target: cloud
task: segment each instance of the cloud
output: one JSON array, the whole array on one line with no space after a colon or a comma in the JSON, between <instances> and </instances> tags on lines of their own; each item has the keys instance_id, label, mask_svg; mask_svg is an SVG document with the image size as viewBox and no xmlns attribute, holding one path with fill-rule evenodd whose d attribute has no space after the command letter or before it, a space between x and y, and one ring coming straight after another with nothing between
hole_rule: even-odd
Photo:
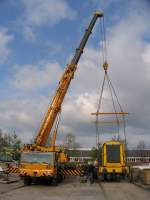
<instances>
[{"instance_id":1,"label":"cloud","mask_svg":"<svg viewBox=\"0 0 150 200\"><path fill-rule=\"evenodd\" d=\"M1 109L0 118L0 126L4 132L12 133L15 131L18 136L24 141L22 142L29 142L35 136L42 118L47 108L45 105L48 105L48 98L39 95L37 99L14 99L2 101L2 99L0 103L0 111Z\"/></svg>"},{"instance_id":2,"label":"cloud","mask_svg":"<svg viewBox=\"0 0 150 200\"><path fill-rule=\"evenodd\" d=\"M143 60L147 66L148 67L150 67L150 44L147 44L145 47L144 51L142 55Z\"/></svg>"},{"instance_id":3,"label":"cloud","mask_svg":"<svg viewBox=\"0 0 150 200\"><path fill-rule=\"evenodd\" d=\"M77 70L71 85L72 86L72 90L74 93L91 92L92 92L94 88L94 92L97 90L100 84L101 67L100 64L100 52L98 49L90 48L86 48L84 51L84 52L80 61L79 62Z\"/></svg>"},{"instance_id":4,"label":"cloud","mask_svg":"<svg viewBox=\"0 0 150 200\"><path fill-rule=\"evenodd\" d=\"M2 64L7 61L8 58L12 51L12 50L9 46L9 45L13 40L14 38L12 34L8 33L8 29L3 27L0 27L0 64Z\"/></svg>"},{"instance_id":5,"label":"cloud","mask_svg":"<svg viewBox=\"0 0 150 200\"><path fill-rule=\"evenodd\" d=\"M53 26L58 23L62 20L66 19L71 20L75 18L76 14L76 12L68 5L67 1L63 0L56 0L58 1L53 0L49 1L50 0L22 0L22 1L24 8L24 15L23 24L24 28L23 31L26 38L29 39L34 40L36 36L35 35L34 29L35 27L39 27L45 25L49 26Z\"/></svg>"},{"instance_id":6,"label":"cloud","mask_svg":"<svg viewBox=\"0 0 150 200\"><path fill-rule=\"evenodd\" d=\"M149 19L149 14L143 5L141 10L138 3L134 10L130 9L128 15L109 29L108 36L108 45L109 63L110 65L109 72L124 110L129 112L127 128L129 143L130 147L136 146L137 140L145 140L147 146L150 146L149 134L150 126L150 122L149 118L150 112L150 107L149 105L150 97L149 93L150 83L149 69L150 65L150 44L144 39L147 34L149 34L150 27L148 19ZM83 93L86 92L87 94L84 98L81 105L79 106L74 99L74 95L70 100L73 104L68 113L65 114L66 120L65 121L74 133L78 135L79 138L84 137L90 137L94 130L89 124L85 124L85 120L90 121L87 114L83 114L84 107L91 112L91 107L89 104L95 105L93 100L86 104L90 96L94 98L99 91L100 81L103 77L103 73L99 63L100 58L99 50L93 48L89 48L85 50L82 58L79 63L78 69L72 82L70 92L75 95L77 99L83 99ZM102 139L110 139L114 136L105 133ZM107 102L105 98L104 103L106 109ZM64 105L64 113L66 108Z\"/></svg>"},{"instance_id":7,"label":"cloud","mask_svg":"<svg viewBox=\"0 0 150 200\"><path fill-rule=\"evenodd\" d=\"M148 143L149 133L149 116L150 110L149 103L150 97L148 93L150 85L150 79L145 79L147 76L147 68L143 66L148 65L149 45L143 41L143 36L148 30L142 22L146 20L144 16L140 16L140 18L135 14L121 21L110 30L109 35L109 50L110 76L113 81L122 105L130 114L127 126L128 135L130 146L135 146L138 141L134 138L140 138L141 134L143 135L143 139ZM66 98L65 99L62 109L62 118L60 127L60 131L64 133L68 132L73 132L76 136L78 141L82 141L82 145L86 146L95 145L95 126L90 122L95 120L90 113L95 111L97 107L98 98L104 73L101 65L100 64L100 50L93 48L86 48L80 61L78 67ZM27 86L32 85L32 79L30 74L36 74L35 82L34 86L41 84L43 85L42 80L47 80L46 84L54 72L55 76L55 70L49 73L48 78L39 79L40 75L36 75L42 71L34 72L34 67L30 67L24 66L26 71L26 67L30 69L28 73L18 73L18 76L22 77L26 77L27 81L23 79L23 83L28 83ZM104 101L104 111L110 108L109 99L106 91ZM106 129L104 134L102 136L101 140L111 139L114 134L106 134ZM134 22L134 28L130 26L130 22ZM107 129L109 133L113 132L116 130ZM44 74L48 75L45 69ZM30 77L31 82L27 80ZM48 67L49 70L52 67ZM23 84L17 84L21 86ZM57 78L56 74L55 80ZM46 105L44 105L45 109Z\"/></svg>"},{"instance_id":8,"label":"cloud","mask_svg":"<svg viewBox=\"0 0 150 200\"><path fill-rule=\"evenodd\" d=\"M26 39L30 41L36 41L36 34L35 34L30 26L25 26L22 31L23 31L23 34L25 38Z\"/></svg>"},{"instance_id":9,"label":"cloud","mask_svg":"<svg viewBox=\"0 0 150 200\"><path fill-rule=\"evenodd\" d=\"M134 9L136 10L129 14L128 18L125 19L111 29L109 33L109 59L111 64L110 67L112 78L118 90L122 101L128 109L132 116L131 123L134 128L138 127L145 128L145 131L149 132L149 117L150 108L148 103L150 98L148 92L150 85L150 78L147 77L148 72L148 68L145 62L147 57L148 51L147 49L149 45L148 42L144 41L144 36L149 33L150 26L148 20L149 14L146 9L141 13L139 15L139 10Z\"/></svg>"},{"instance_id":10,"label":"cloud","mask_svg":"<svg viewBox=\"0 0 150 200\"><path fill-rule=\"evenodd\" d=\"M62 71L59 64L55 62L56 63L50 63L46 61L42 61L34 65L15 65L14 68L14 73L13 78L10 82L10 84L14 86L15 88L23 90L32 90L40 88L43 88L49 85L52 87L54 83L56 83L59 79L62 72Z\"/></svg>"},{"instance_id":11,"label":"cloud","mask_svg":"<svg viewBox=\"0 0 150 200\"><path fill-rule=\"evenodd\" d=\"M0 118L0 125L1 129L5 132L13 133L15 131L18 136L24 141L22 142L28 142L36 136L38 129L46 111L49 104L49 96L43 96L39 95L38 98L22 99L14 99L2 101L2 99L0 103L0 111L1 109ZM80 136L85 136L85 132L81 133L87 125L93 126L90 120L89 109L88 111L89 106L93 111L93 103L96 99L86 94L82 95L83 96L72 98L68 97L64 103L61 121L60 123L59 134L58 139L63 133L63 137L67 132L73 132L79 140ZM74 112L74 109L79 110L79 112ZM81 129L79 125L82 125L83 129ZM78 124L80 128L76 128ZM86 134L89 135L89 130Z\"/></svg>"},{"instance_id":12,"label":"cloud","mask_svg":"<svg viewBox=\"0 0 150 200\"><path fill-rule=\"evenodd\" d=\"M147 147L150 143L149 138L150 123L149 118L150 112L150 108L149 104L150 100L149 90L150 86L150 78L149 74L150 60L150 46L149 42L145 40L145 36L149 34L150 27L148 19L149 19L149 13L137 4L136 8L132 5L125 17L109 28L108 33L108 39L109 71L111 79L113 82L121 103L125 111L129 111L127 127L127 134L130 147L136 146L139 140L145 140ZM100 50L93 47L88 47L85 50L80 61L76 72L66 96L62 108L62 117L60 125L60 132L64 134L68 132L74 133L77 138L77 141L82 143L83 146L91 146L95 145L95 126L90 122L95 120L90 113L95 111L97 107L98 98L104 73L101 64ZM39 93L39 99L19 99L12 101L6 101L1 103L0 125L5 130L10 130L13 126L26 141L33 137L35 134L43 115L46 110L49 103L49 97L42 97ZM15 69L12 84L16 88L22 90L23 89L29 90L37 88L41 88L45 89L46 86L56 84L60 77L62 71L58 63L50 63L46 61L35 64L19 66L15 66ZM109 127L101 136L101 141L113 138L115 129ZM110 108L110 99L106 90L104 98L104 111L111 109ZM34 22L27 19L35 25L33 26L40 26L47 21Z\"/></svg>"}]
</instances>

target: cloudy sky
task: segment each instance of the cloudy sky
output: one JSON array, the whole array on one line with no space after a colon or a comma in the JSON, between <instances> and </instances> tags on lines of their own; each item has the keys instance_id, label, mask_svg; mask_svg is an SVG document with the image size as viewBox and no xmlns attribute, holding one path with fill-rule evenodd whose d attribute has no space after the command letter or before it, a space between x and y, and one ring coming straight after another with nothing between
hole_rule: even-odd
<instances>
[{"instance_id":1,"label":"cloudy sky","mask_svg":"<svg viewBox=\"0 0 150 200\"><path fill-rule=\"evenodd\" d=\"M5 132L11 133L16 132L24 142L29 142L36 134L43 116L47 109L62 74L66 65L70 60L95 10L102 10L105 15L105 23L107 35L107 41L109 72L112 81L124 110L130 113L127 119L127 123L126 132L129 145L132 148L136 146L139 140L144 140L148 149L150 146L150 43L150 1L146 0L141 1L139 0L128 1L120 0L75 0L0 0L0 106L0 128ZM71 132L75 135L78 142L84 147L95 146L95 127L92 121L96 120L90 113L96 111L100 89L104 73L102 68L101 43L102 38L100 30L100 22L97 22L92 35L88 42L78 66L75 76L72 82L62 107L62 115L59 130L59 140L63 140L66 134ZM101 141L112 138L116 131L115 127L105 127L101 134ZM110 98L106 87L103 100L103 111L111 111Z\"/></svg>"}]
</instances>

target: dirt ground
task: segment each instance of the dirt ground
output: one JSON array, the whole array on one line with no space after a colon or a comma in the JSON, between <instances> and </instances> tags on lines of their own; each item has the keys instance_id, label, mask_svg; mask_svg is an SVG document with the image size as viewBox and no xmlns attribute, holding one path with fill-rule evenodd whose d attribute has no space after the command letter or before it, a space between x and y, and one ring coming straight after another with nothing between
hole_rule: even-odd
<instances>
[{"instance_id":1,"label":"dirt ground","mask_svg":"<svg viewBox=\"0 0 150 200\"><path fill-rule=\"evenodd\" d=\"M134 185L126 182L119 182L121 183L113 182L106 182L90 184L89 182L85 183L80 183L80 179L76 178L72 179L73 178L69 179L66 179L64 182L57 186L43 185L33 185L24 187L22 182L15 183L11 184L0 184L0 200L27 200L31 199L42 200L146 200L150 199L150 192Z\"/></svg>"}]
</instances>

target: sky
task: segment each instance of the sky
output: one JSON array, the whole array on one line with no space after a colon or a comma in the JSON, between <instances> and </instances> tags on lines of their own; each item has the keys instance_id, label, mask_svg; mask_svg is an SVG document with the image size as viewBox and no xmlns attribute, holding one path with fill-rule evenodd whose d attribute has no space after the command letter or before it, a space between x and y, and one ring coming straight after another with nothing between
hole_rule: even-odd
<instances>
[{"instance_id":1,"label":"sky","mask_svg":"<svg viewBox=\"0 0 150 200\"><path fill-rule=\"evenodd\" d=\"M54 94L62 74L73 55L93 14L97 10L104 12L105 20L107 47L107 58L109 65L109 74L124 111L130 112L126 119L126 132L129 148L135 148L140 140L145 142L146 148L150 148L150 59L150 0L141 0L126 1L122 0L75 0L0 0L0 106L0 127L4 133L16 134L21 138L23 142L29 142L36 136L42 119ZM76 137L77 142L83 147L90 147L95 146L95 126L92 122L96 119L90 114L96 111L102 82L104 74L102 66L102 37L100 29L100 22L97 22L87 44L83 54L78 64L78 68L72 81L62 106L62 112L58 135L58 143L65 138L66 133L73 133ZM110 139L116 135L116 127L101 128L100 138L101 142ZM107 87L104 92L102 107L103 111L111 111L110 97ZM121 129L120 137L124 137Z\"/></svg>"}]
</instances>

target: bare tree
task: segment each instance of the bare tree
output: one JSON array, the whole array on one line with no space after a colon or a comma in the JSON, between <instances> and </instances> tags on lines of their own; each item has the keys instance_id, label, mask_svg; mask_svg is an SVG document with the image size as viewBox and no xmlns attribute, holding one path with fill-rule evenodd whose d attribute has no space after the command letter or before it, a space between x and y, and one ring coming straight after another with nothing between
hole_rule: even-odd
<instances>
[{"instance_id":1,"label":"bare tree","mask_svg":"<svg viewBox=\"0 0 150 200\"><path fill-rule=\"evenodd\" d=\"M146 141L140 140L137 145L137 150L145 150L146 147L145 142Z\"/></svg>"},{"instance_id":2,"label":"bare tree","mask_svg":"<svg viewBox=\"0 0 150 200\"><path fill-rule=\"evenodd\" d=\"M144 151L146 147L145 142L142 140L140 140L137 145L137 150L139 150L141 158L142 157L143 157L145 153L144 152Z\"/></svg>"},{"instance_id":3,"label":"bare tree","mask_svg":"<svg viewBox=\"0 0 150 200\"><path fill-rule=\"evenodd\" d=\"M3 133L0 129L0 159L6 158L7 159L19 160L20 156L21 141L18 136L14 133L13 134L5 133Z\"/></svg>"},{"instance_id":4,"label":"bare tree","mask_svg":"<svg viewBox=\"0 0 150 200\"><path fill-rule=\"evenodd\" d=\"M80 144L76 142L76 138L74 134L70 133L69 133L67 134L66 135L64 145L67 149L74 149L80 147Z\"/></svg>"}]
</instances>

